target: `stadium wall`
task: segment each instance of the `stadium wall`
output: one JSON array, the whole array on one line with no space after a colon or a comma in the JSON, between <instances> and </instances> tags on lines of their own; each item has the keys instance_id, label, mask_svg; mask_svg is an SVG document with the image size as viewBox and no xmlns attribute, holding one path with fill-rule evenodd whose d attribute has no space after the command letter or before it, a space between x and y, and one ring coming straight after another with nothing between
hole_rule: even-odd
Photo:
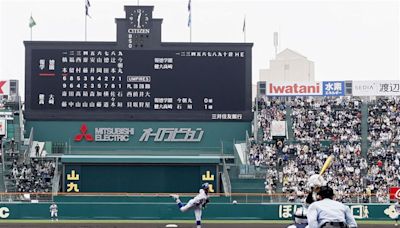
<instances>
[{"instance_id":1,"label":"stadium wall","mask_svg":"<svg viewBox=\"0 0 400 228\"><path fill-rule=\"evenodd\" d=\"M110 154L115 155L119 154L140 155L184 155L215 154L220 155L222 147L225 154L233 154L233 142L239 140L245 140L246 135L246 131L250 132L251 128L251 122L172 122L136 121L132 122L128 121L27 121L26 127L28 133L32 127L34 130L34 140L39 141L50 141L54 143L68 143L71 154ZM89 140L84 136L78 141L76 137L80 135L85 136L89 134L93 140ZM130 130L130 133L122 132L116 133L117 129ZM145 133L151 129L150 135L147 138ZM174 137L170 136L173 131Z\"/></svg>"},{"instance_id":2,"label":"stadium wall","mask_svg":"<svg viewBox=\"0 0 400 228\"><path fill-rule=\"evenodd\" d=\"M177 193L194 192L198 190L195 186L201 186L202 183L207 182L211 185L211 192L220 192L219 173L217 164L120 164L67 164L64 166L63 179L64 192L140 192L153 193L164 192L169 193L173 192ZM79 178L71 178L72 173Z\"/></svg>"},{"instance_id":3,"label":"stadium wall","mask_svg":"<svg viewBox=\"0 0 400 228\"><path fill-rule=\"evenodd\" d=\"M59 218L63 220L99 220L103 219L112 220L180 220L193 219L193 212L181 213L175 203L156 203L134 202L58 202L59 212ZM281 204L249 204L211 203L203 212L203 218L210 220L291 220L291 213L301 205ZM2 203L0 206L0 218L5 219L49 219L49 209L50 203ZM386 220L390 219L389 215L395 213L393 205L385 204L351 204L350 206L356 219L361 220Z\"/></svg>"}]
</instances>

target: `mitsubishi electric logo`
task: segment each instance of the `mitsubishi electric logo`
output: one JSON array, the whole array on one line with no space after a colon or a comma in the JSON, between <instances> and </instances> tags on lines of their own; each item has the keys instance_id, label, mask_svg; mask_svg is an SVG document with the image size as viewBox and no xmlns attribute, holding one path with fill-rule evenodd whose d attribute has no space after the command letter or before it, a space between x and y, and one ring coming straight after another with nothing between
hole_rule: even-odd
<instances>
[{"instance_id":1,"label":"mitsubishi electric logo","mask_svg":"<svg viewBox=\"0 0 400 228\"><path fill-rule=\"evenodd\" d=\"M92 135L93 134L88 133L88 129L86 125L87 124L82 124L81 128L80 129L81 133L76 135L75 137L75 141L78 142L82 141L83 137L86 141L90 142L94 141L99 142L128 142L130 138L131 135L134 135L134 128L95 128L95 132L94 139Z\"/></svg>"},{"instance_id":2,"label":"mitsubishi electric logo","mask_svg":"<svg viewBox=\"0 0 400 228\"><path fill-rule=\"evenodd\" d=\"M187 142L185 143L201 142L205 131L201 128L191 129L193 128L155 128L157 129L149 128L142 129L142 134L138 142L146 142L150 141L157 142ZM94 128L94 136L89 133L87 125L84 122L81 126L79 134L75 135L75 142L79 142L83 141L92 142L92 141L99 142L129 142L131 137L135 134L135 128Z\"/></svg>"},{"instance_id":3,"label":"mitsubishi electric logo","mask_svg":"<svg viewBox=\"0 0 400 228\"><path fill-rule=\"evenodd\" d=\"M85 139L85 140L90 142L94 140L92 135L88 133L87 132L88 129L87 128L86 124L82 124L81 129L80 127L80 131L81 133L76 135L75 137L75 141L78 142L80 142L84 137Z\"/></svg>"}]
</instances>

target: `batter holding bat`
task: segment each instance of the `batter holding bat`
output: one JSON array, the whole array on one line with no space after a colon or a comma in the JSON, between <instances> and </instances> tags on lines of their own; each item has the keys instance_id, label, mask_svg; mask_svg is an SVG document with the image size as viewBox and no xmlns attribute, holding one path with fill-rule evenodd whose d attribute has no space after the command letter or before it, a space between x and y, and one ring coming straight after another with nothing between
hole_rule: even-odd
<instances>
[{"instance_id":1,"label":"batter holding bat","mask_svg":"<svg viewBox=\"0 0 400 228\"><path fill-rule=\"evenodd\" d=\"M312 175L308 181L308 185L312 190L307 198L307 203L310 203L307 213L308 227L311 228L350 228L357 227L357 224L351 211L349 207L337 201L333 200L334 193L332 188L326 186L326 182L322 176L331 164L333 160L333 155L330 155L324 164L319 174ZM317 197L313 197L314 194ZM314 202L314 200L318 200Z\"/></svg>"}]
</instances>

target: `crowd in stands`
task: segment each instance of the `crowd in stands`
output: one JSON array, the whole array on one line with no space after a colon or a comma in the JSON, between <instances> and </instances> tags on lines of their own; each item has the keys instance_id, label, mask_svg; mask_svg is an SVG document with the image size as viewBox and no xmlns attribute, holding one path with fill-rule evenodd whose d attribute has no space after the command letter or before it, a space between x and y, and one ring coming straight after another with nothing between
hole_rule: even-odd
<instances>
[{"instance_id":1,"label":"crowd in stands","mask_svg":"<svg viewBox=\"0 0 400 228\"><path fill-rule=\"evenodd\" d=\"M369 106L369 114L368 119L369 129L369 134L368 139L377 146L381 144L399 143L400 141L400 97L393 97L391 98L379 98Z\"/></svg>"},{"instance_id":2,"label":"crowd in stands","mask_svg":"<svg viewBox=\"0 0 400 228\"><path fill-rule=\"evenodd\" d=\"M287 153L291 153L291 158L283 168L282 192L287 193L296 192L295 196L301 198L308 192L307 180L312 174L319 173L323 165L329 154L333 154L336 158L324 177L330 187L331 187L341 196L340 200L344 201L348 200L351 195L362 193L364 189L362 186L362 172L365 172L367 167L365 159L361 158L360 154L361 150L361 145L358 143L350 143L352 142L333 144L326 148L321 147L320 143L312 143L306 144L297 144ZM291 194L291 198L296 199Z\"/></svg>"},{"instance_id":3,"label":"crowd in stands","mask_svg":"<svg viewBox=\"0 0 400 228\"><path fill-rule=\"evenodd\" d=\"M52 183L51 181L54 176L55 169L55 165L54 161L48 161L40 159L32 159L30 163L26 164L18 164L16 159L14 161L12 167L11 179L15 180L16 188L16 192L25 192L29 193L36 192L50 192L52 188Z\"/></svg>"},{"instance_id":4,"label":"crowd in stands","mask_svg":"<svg viewBox=\"0 0 400 228\"><path fill-rule=\"evenodd\" d=\"M399 170L400 164L400 97L386 97L384 98L379 98L369 104L368 125L368 140L370 144L367 155L369 162L369 168L367 177L368 185L377 195L378 201L383 202L388 202L387 191L388 187L399 186L400 182L400 174Z\"/></svg>"},{"instance_id":5,"label":"crowd in stands","mask_svg":"<svg viewBox=\"0 0 400 228\"><path fill-rule=\"evenodd\" d=\"M271 125L272 121L282 121L286 119L286 105L284 100L275 99L273 100L268 100L260 99L258 102L258 112L257 116L258 120L258 125L259 129L262 129L263 136L263 140L266 141L272 140L271 131Z\"/></svg>"},{"instance_id":6,"label":"crowd in stands","mask_svg":"<svg viewBox=\"0 0 400 228\"><path fill-rule=\"evenodd\" d=\"M287 99L271 98L259 99L258 104L258 125L263 134L258 143L253 142L249 150L249 163L259 167L267 166L266 173L265 189L267 193L280 192L286 193L290 201L301 200L308 191L307 180L312 174L319 172L328 156L333 154L335 158L333 163L324 176L330 186L335 190L337 199L344 202L354 202L354 196L362 196L363 202L370 202L372 195L376 195L375 200L379 202L388 202L388 187L400 186L400 97L381 98L371 101L362 101L357 97L297 97ZM293 137L291 141L287 139L278 142L272 137L270 128L272 120L283 120L288 122L288 126L292 126ZM361 147L362 141L362 102L366 102L368 109L368 151L362 153Z\"/></svg>"},{"instance_id":7,"label":"crowd in stands","mask_svg":"<svg viewBox=\"0 0 400 228\"><path fill-rule=\"evenodd\" d=\"M251 165L255 165L256 168L261 167L275 167L277 162L277 147L275 144L261 143L259 144L254 144L250 147L249 158L249 162Z\"/></svg>"},{"instance_id":8,"label":"crowd in stands","mask_svg":"<svg viewBox=\"0 0 400 228\"><path fill-rule=\"evenodd\" d=\"M50 192L52 189L52 182L55 172L56 167L54 160L48 160L43 157L39 159L28 157L23 148L26 146L21 138L17 138L18 134L15 134L19 128L15 128L18 122L15 122L15 118L10 121L8 127L13 127L14 129L8 132L14 132L14 134L8 134L7 137L3 137L0 141L0 163L4 161L4 166L2 167L4 175L4 187L5 187L4 191L11 192L33 193L38 192ZM18 105L16 106L12 99L0 96L0 109L8 111L15 115L20 115Z\"/></svg>"},{"instance_id":9,"label":"crowd in stands","mask_svg":"<svg viewBox=\"0 0 400 228\"><path fill-rule=\"evenodd\" d=\"M355 98L341 97L325 97L317 99L312 97L305 98L297 98L291 101L293 127L294 135L297 140L304 140L308 141L312 140L353 141L357 141L361 139L361 111L360 109L361 101Z\"/></svg>"},{"instance_id":10,"label":"crowd in stands","mask_svg":"<svg viewBox=\"0 0 400 228\"><path fill-rule=\"evenodd\" d=\"M375 164L371 164L369 168L367 176L366 176L368 188L377 194L378 202L387 202L388 198L387 194L390 187L400 186L399 185L400 174L398 170L399 167L395 165L387 159L382 162L382 160L378 160Z\"/></svg>"}]
</instances>

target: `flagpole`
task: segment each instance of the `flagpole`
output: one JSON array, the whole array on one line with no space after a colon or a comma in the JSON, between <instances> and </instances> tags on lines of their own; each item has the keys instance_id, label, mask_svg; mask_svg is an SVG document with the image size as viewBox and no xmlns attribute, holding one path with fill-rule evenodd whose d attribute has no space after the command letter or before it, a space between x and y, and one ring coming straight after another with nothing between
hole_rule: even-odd
<instances>
[{"instance_id":1,"label":"flagpole","mask_svg":"<svg viewBox=\"0 0 400 228\"><path fill-rule=\"evenodd\" d=\"M85 2L85 41L87 41L87 17L89 16L91 18L89 14L89 10L90 4L89 0L84 0Z\"/></svg>"},{"instance_id":2,"label":"flagpole","mask_svg":"<svg viewBox=\"0 0 400 228\"><path fill-rule=\"evenodd\" d=\"M191 4L191 0L189 0L188 5L188 10L189 14L188 23L190 31L190 44L192 41L192 15Z\"/></svg>"},{"instance_id":3,"label":"flagpole","mask_svg":"<svg viewBox=\"0 0 400 228\"><path fill-rule=\"evenodd\" d=\"M85 41L87 41L87 16L85 11Z\"/></svg>"},{"instance_id":4,"label":"flagpole","mask_svg":"<svg viewBox=\"0 0 400 228\"><path fill-rule=\"evenodd\" d=\"M30 26L30 39L32 42L32 27L34 26ZM31 14L31 19L32 17L32 12Z\"/></svg>"},{"instance_id":5,"label":"flagpole","mask_svg":"<svg viewBox=\"0 0 400 228\"><path fill-rule=\"evenodd\" d=\"M246 16L245 14L244 19L243 31L244 37L244 43L246 43L246 29L247 31L246 26Z\"/></svg>"}]
</instances>

